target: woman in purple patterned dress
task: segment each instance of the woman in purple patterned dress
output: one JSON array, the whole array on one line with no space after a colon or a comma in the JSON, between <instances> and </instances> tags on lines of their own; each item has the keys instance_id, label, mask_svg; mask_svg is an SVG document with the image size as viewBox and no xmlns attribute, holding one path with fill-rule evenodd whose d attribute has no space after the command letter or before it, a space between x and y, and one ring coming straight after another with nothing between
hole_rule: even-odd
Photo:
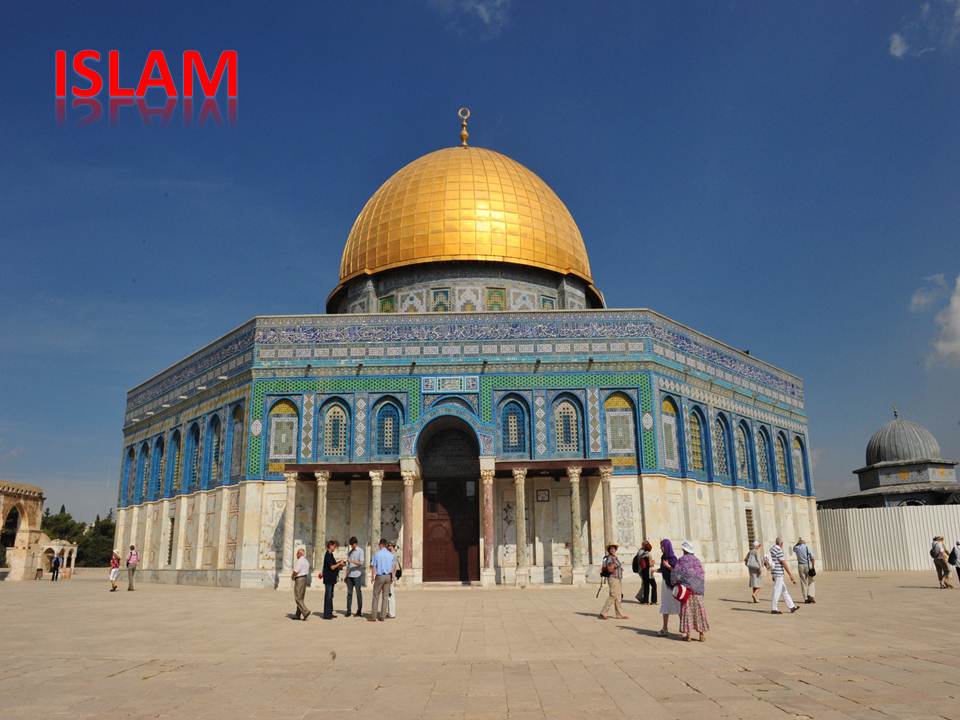
<instances>
[{"instance_id":1,"label":"woman in purple patterned dress","mask_svg":"<svg viewBox=\"0 0 960 720\"><path fill-rule=\"evenodd\" d=\"M672 576L674 584L680 583L689 588L691 592L687 600L681 604L680 619L680 631L685 641L689 641L692 630L698 632L700 642L705 640L704 633L709 630L708 618L703 599L705 587L704 569L700 560L696 557L694 546L688 541L684 541L681 546L683 554L678 560Z\"/></svg>"}]
</instances>

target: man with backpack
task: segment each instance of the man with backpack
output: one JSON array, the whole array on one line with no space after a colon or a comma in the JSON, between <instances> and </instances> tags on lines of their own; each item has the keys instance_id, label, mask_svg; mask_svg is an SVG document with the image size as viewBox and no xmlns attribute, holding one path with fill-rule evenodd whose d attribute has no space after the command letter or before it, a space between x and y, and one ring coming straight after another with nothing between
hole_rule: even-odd
<instances>
[{"instance_id":1,"label":"man with backpack","mask_svg":"<svg viewBox=\"0 0 960 720\"><path fill-rule=\"evenodd\" d=\"M950 553L948 559L948 563L954 566L958 576L958 581L960 581L960 540L958 540Z\"/></svg>"},{"instance_id":2,"label":"man with backpack","mask_svg":"<svg viewBox=\"0 0 960 720\"><path fill-rule=\"evenodd\" d=\"M607 553L603 559L601 570L601 581L606 580L608 585L609 593L599 617L604 620L608 619L608 613L612 606L615 611L617 619L628 619L622 612L622 565L617 556L618 545L613 543L607 546Z\"/></svg>"},{"instance_id":3,"label":"man with backpack","mask_svg":"<svg viewBox=\"0 0 960 720\"><path fill-rule=\"evenodd\" d=\"M653 560L652 553L652 545L648 540L644 540L640 548L634 557L632 566L633 572L641 575L641 588L635 596L640 604L657 604L657 586L653 574L652 564Z\"/></svg>"},{"instance_id":4,"label":"man with backpack","mask_svg":"<svg viewBox=\"0 0 960 720\"><path fill-rule=\"evenodd\" d=\"M945 549L944 538L941 534L933 538L930 554L934 562L937 573L939 584L941 589L948 589L953 587L949 580L950 574L949 570L948 555Z\"/></svg>"}]
</instances>

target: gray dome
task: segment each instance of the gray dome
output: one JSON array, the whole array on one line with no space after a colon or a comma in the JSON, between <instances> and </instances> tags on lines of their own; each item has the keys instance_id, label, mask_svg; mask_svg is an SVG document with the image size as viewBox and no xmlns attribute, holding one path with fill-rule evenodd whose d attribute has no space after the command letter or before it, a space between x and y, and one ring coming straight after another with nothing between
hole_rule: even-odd
<instances>
[{"instance_id":1,"label":"gray dome","mask_svg":"<svg viewBox=\"0 0 960 720\"><path fill-rule=\"evenodd\" d=\"M866 449L866 462L868 466L884 462L900 462L936 459L940 458L940 446L931 432L919 424L901 418L896 418L882 427L871 438Z\"/></svg>"}]
</instances>

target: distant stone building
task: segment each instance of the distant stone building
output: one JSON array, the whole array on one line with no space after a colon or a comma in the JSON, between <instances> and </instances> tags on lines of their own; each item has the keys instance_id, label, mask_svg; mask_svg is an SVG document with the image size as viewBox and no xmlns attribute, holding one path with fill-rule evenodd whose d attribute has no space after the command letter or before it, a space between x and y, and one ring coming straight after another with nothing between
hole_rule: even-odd
<instances>
[{"instance_id":1,"label":"distant stone building","mask_svg":"<svg viewBox=\"0 0 960 720\"><path fill-rule=\"evenodd\" d=\"M824 509L960 504L960 486L957 482L955 468L958 462L942 458L939 443L930 431L917 423L899 418L895 413L894 419L879 429L871 438L866 449L866 465L853 471L859 476L860 491L846 496L818 501L818 507Z\"/></svg>"},{"instance_id":2,"label":"distant stone building","mask_svg":"<svg viewBox=\"0 0 960 720\"><path fill-rule=\"evenodd\" d=\"M61 556L62 577L66 578L70 576L77 553L77 546L65 540L52 540L40 530L45 496L41 488L31 485L0 480L0 543L3 549L4 562L0 564L0 580L16 581L33 578L38 570L49 571L54 556Z\"/></svg>"}]
</instances>

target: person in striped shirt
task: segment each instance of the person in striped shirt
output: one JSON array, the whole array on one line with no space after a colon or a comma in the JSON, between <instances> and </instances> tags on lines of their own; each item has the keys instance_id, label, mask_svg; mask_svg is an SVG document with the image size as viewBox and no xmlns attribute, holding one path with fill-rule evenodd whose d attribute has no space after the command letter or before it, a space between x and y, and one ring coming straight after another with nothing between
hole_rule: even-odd
<instances>
[{"instance_id":1,"label":"person in striped shirt","mask_svg":"<svg viewBox=\"0 0 960 720\"><path fill-rule=\"evenodd\" d=\"M782 614L778 607L781 594L791 614L800 609L794 602L785 584L784 577L785 573L789 578L792 584L797 583L785 559L783 548L783 541L782 537L777 537L775 543L771 546L769 554L771 563L771 572L774 582L774 586L772 595L771 610L772 614Z\"/></svg>"}]
</instances>

